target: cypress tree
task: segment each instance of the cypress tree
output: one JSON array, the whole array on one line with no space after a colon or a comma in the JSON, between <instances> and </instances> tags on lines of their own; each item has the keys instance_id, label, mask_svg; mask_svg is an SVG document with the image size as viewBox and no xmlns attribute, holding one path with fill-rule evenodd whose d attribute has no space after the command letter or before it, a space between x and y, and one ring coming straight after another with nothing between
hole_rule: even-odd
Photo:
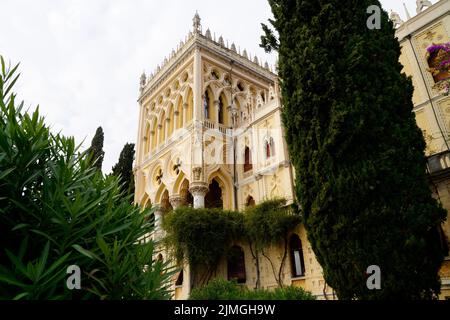
<instances>
[{"instance_id":1,"label":"cypress tree","mask_svg":"<svg viewBox=\"0 0 450 320\"><path fill-rule=\"evenodd\" d=\"M102 127L98 127L94 136L92 140L91 145L89 149L89 153L90 153L93 165L94 166L100 171L102 170L102 165L104 157L103 145L104 143L104 135Z\"/></svg>"},{"instance_id":2,"label":"cypress tree","mask_svg":"<svg viewBox=\"0 0 450 320\"><path fill-rule=\"evenodd\" d=\"M134 158L135 151L134 148L135 145L131 143L124 144L124 146L120 154L118 162L113 166L112 170L112 174L119 177L121 181L122 185L122 189L129 194L134 194L134 178L133 174L132 169Z\"/></svg>"},{"instance_id":3,"label":"cypress tree","mask_svg":"<svg viewBox=\"0 0 450 320\"><path fill-rule=\"evenodd\" d=\"M421 299L434 298L441 291L438 272L443 260L443 253L439 243L437 230L447 213L432 197L426 177L425 141L414 117L412 98L413 88L411 79L401 72L403 66L399 63L400 47L386 12L381 11L381 29L370 30L366 23L369 17L366 9L372 5L381 6L378 0L268 0L275 18L270 21L277 34L264 24L261 47L279 52L279 72L283 106L283 119L288 147L296 173L296 193L302 209L309 240L316 256L323 269L325 279L341 299ZM381 290L369 290L366 283L368 279L367 268L372 265L380 266L381 273Z\"/></svg>"}]
</instances>

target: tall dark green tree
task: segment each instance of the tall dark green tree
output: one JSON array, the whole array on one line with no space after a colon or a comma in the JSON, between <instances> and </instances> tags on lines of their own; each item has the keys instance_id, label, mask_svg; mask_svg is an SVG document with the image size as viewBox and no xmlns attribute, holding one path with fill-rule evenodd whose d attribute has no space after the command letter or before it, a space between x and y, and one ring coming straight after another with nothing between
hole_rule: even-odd
<instances>
[{"instance_id":1,"label":"tall dark green tree","mask_svg":"<svg viewBox=\"0 0 450 320\"><path fill-rule=\"evenodd\" d=\"M372 30L367 27L368 7L374 5L381 6L377 0L268 0L275 18L270 21L276 32L265 25L261 47L278 50L280 83L282 91L283 117L289 151L296 171L296 191L304 216L310 242L324 273L327 283L333 287L341 299L424 299L436 297L440 290L438 271L443 260L443 254L439 243L437 229L447 214L431 195L426 178L425 142L414 116L412 98L413 88L411 79L401 72L403 66L399 63L400 49L393 26L385 12L381 11L381 28ZM378 265L381 270L381 290L369 290L366 284L368 276L365 270L372 265Z\"/></svg>"},{"instance_id":2,"label":"tall dark green tree","mask_svg":"<svg viewBox=\"0 0 450 320\"><path fill-rule=\"evenodd\" d=\"M102 166L105 152L103 151L104 137L104 133L102 127L98 127L94 136L92 140L91 145L89 149L89 152L92 158L92 162L95 167L100 171L102 170Z\"/></svg>"},{"instance_id":3,"label":"tall dark green tree","mask_svg":"<svg viewBox=\"0 0 450 320\"><path fill-rule=\"evenodd\" d=\"M134 194L134 178L132 170L135 152L133 143L126 143L123 148L120 154L118 162L113 166L112 170L112 174L120 178L122 185L122 190L129 194Z\"/></svg>"}]
</instances>

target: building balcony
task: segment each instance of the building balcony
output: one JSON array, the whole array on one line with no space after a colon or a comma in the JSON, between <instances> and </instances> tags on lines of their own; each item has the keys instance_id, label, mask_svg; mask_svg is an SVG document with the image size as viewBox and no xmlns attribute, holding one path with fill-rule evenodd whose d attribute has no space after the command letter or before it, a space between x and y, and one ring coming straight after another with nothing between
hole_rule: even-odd
<instances>
[{"instance_id":1,"label":"building balcony","mask_svg":"<svg viewBox=\"0 0 450 320\"><path fill-rule=\"evenodd\" d=\"M442 152L438 153L432 155L427 158L427 172L433 179L436 178L446 177L447 175L450 176L450 150L447 150Z\"/></svg>"}]
</instances>

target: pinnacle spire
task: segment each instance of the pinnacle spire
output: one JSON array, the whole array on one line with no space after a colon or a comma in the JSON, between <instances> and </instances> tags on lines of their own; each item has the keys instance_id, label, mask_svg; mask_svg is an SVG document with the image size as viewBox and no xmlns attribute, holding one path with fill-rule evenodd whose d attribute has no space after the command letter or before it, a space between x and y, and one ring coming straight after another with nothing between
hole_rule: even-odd
<instances>
[{"instance_id":1,"label":"pinnacle spire","mask_svg":"<svg viewBox=\"0 0 450 320\"><path fill-rule=\"evenodd\" d=\"M194 33L200 33L201 31L201 19L197 11L196 12L193 19L193 29Z\"/></svg>"}]
</instances>

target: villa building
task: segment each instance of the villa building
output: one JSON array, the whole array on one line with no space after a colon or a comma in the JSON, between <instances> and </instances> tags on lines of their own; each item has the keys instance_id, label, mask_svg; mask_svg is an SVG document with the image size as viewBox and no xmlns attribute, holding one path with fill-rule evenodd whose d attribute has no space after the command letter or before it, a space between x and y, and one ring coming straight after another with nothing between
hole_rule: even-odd
<instances>
[{"instance_id":1,"label":"villa building","mask_svg":"<svg viewBox=\"0 0 450 320\"><path fill-rule=\"evenodd\" d=\"M135 202L143 206L154 205L157 231L153 236L160 237L163 232L159 226L163 214L182 205L240 210L270 198L281 197L294 202L294 172L283 136L281 105L277 74L265 63L236 48L236 44L227 45L221 36L216 40L209 29L203 30L197 13L193 20L193 29L157 70L149 76L143 74L140 79L139 122L135 169ZM405 22L400 21L396 14L397 35L402 46L401 62L404 66L404 72L413 77L415 91L413 99L417 121L428 140L430 186L445 208L450 210L450 99L436 88L436 80L428 70L427 49L431 44L450 42L450 0L442 0L425 10L421 8L416 16ZM289 260L283 270L283 283L300 286L322 299L335 299L333 291L324 281L321 268L315 258L304 229L301 225L289 237ZM238 278L239 282L253 288L256 281L256 270L248 246L237 243L232 245L242 259L238 266L231 266L224 260L217 272L218 276ZM176 299L186 299L193 285L189 267L185 265L182 270L174 279L174 294ZM266 288L277 287L269 262L261 260L261 287ZM450 296L450 261L448 257L441 270L442 282L442 298ZM450 225L447 221L443 226L447 244L450 237ZM279 263L280 251L273 247L269 253Z\"/></svg>"}]
</instances>

